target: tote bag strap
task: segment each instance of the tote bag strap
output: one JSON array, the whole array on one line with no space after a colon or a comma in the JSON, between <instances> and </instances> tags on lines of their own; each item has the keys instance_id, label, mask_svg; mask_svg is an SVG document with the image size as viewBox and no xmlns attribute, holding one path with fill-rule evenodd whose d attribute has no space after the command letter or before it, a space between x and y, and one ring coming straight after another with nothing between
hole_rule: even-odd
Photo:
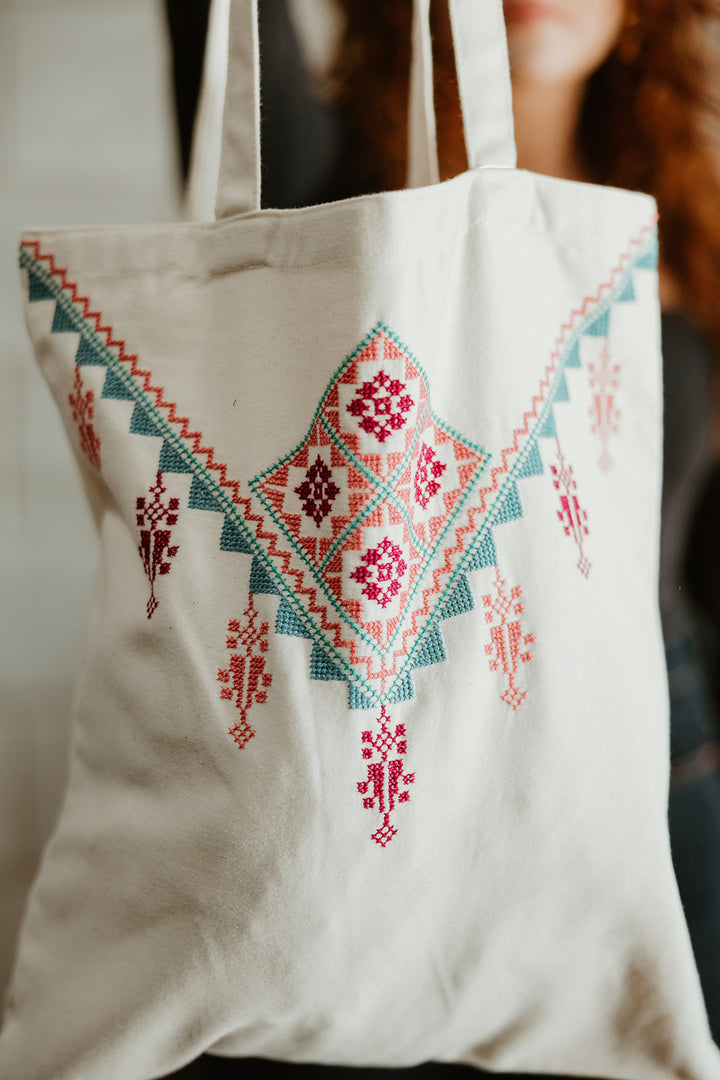
<instances>
[{"instance_id":1,"label":"tote bag strap","mask_svg":"<svg viewBox=\"0 0 720 1080\"><path fill-rule=\"evenodd\" d=\"M215 216L219 218L260 209L260 75L257 0L214 0L206 50L206 71L196 127L190 183L190 205L195 217L208 217L208 189L216 181ZM516 160L512 117L512 102L502 0L449 0L452 31L467 152L470 167L513 168ZM432 184L438 181L437 151L433 97L433 72L429 17L431 0L414 0L408 135L408 187ZM219 99L224 98L221 126L213 122L212 113L219 115ZM220 163L219 169L209 167L208 158Z\"/></svg>"},{"instance_id":2,"label":"tote bag strap","mask_svg":"<svg viewBox=\"0 0 720 1080\"><path fill-rule=\"evenodd\" d=\"M468 163L470 167L514 168L516 163L511 89L505 26L501 0L448 0ZM430 31L430 0L414 0L412 53L408 123L408 156L407 187L416 187L435 183L439 179L434 105L432 49Z\"/></svg>"}]
</instances>

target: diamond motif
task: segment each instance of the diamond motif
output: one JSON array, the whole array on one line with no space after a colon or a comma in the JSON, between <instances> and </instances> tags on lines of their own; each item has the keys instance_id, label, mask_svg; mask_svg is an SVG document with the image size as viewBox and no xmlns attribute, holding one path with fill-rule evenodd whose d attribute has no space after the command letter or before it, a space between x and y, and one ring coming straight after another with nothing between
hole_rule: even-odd
<instances>
[{"instance_id":1,"label":"diamond motif","mask_svg":"<svg viewBox=\"0 0 720 1080\"><path fill-rule=\"evenodd\" d=\"M321 400L305 440L297 448L250 482L257 537L271 569L290 586L285 598L303 625L312 627L328 677L347 677L369 701L400 700L409 694L408 677L415 652L421 656L440 607L452 588L485 509L474 495L490 455L446 425L431 411L429 379L407 348L381 323L338 368Z\"/></svg>"},{"instance_id":2,"label":"diamond motif","mask_svg":"<svg viewBox=\"0 0 720 1080\"><path fill-rule=\"evenodd\" d=\"M306 514L314 520L318 528L330 512L332 504L341 491L333 481L331 471L318 453L316 460L307 470L305 480L293 490L303 501L303 508Z\"/></svg>"},{"instance_id":3,"label":"diamond motif","mask_svg":"<svg viewBox=\"0 0 720 1080\"><path fill-rule=\"evenodd\" d=\"M350 578L364 585L362 591L364 595L380 604L384 608L400 590L402 578L408 569L407 564L402 557L402 550L386 536L377 546L369 549L362 556L363 566L359 566L350 574Z\"/></svg>"},{"instance_id":4,"label":"diamond motif","mask_svg":"<svg viewBox=\"0 0 720 1080\"><path fill-rule=\"evenodd\" d=\"M407 423L407 415L415 403L413 399L407 392L407 386L401 380L391 378L381 369L373 379L365 382L356 390L354 398L346 407L348 412L359 418L359 426L366 432L373 434L383 444L392 431L400 431Z\"/></svg>"}]
</instances>

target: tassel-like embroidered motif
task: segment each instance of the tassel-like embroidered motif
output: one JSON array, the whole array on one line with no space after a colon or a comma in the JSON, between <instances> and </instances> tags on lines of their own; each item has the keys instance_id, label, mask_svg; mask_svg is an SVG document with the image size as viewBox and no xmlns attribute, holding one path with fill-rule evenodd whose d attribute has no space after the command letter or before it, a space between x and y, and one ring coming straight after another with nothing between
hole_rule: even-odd
<instances>
[{"instance_id":1,"label":"tassel-like embroidered motif","mask_svg":"<svg viewBox=\"0 0 720 1080\"><path fill-rule=\"evenodd\" d=\"M389 822L397 803L408 802L411 796L406 787L415 781L415 773L405 773L402 758L407 752L406 732L405 725L399 724L392 730L390 726L391 720L384 704L376 721L380 726L379 733L368 730L362 732L362 757L368 761L366 780L357 783L358 792L363 796L363 804L366 809L377 810L382 818L382 824L371 837L378 845L385 847L399 831Z\"/></svg>"},{"instance_id":2,"label":"tassel-like embroidered motif","mask_svg":"<svg viewBox=\"0 0 720 1080\"><path fill-rule=\"evenodd\" d=\"M160 604L155 595L155 583L157 576L169 573L171 560L177 553L178 545L170 546L171 535L171 527L177 523L179 504L179 499L172 496L166 504L161 497L167 490L162 482L163 472L157 471L156 482L149 490L150 499L138 496L136 504L136 520L140 530L139 552L150 583L151 591L146 607L148 620Z\"/></svg>"},{"instance_id":3,"label":"tassel-like embroidered motif","mask_svg":"<svg viewBox=\"0 0 720 1080\"><path fill-rule=\"evenodd\" d=\"M236 619L229 620L226 645L231 654L228 667L219 669L217 678L223 685L220 694L222 699L233 700L240 713L240 720L228 730L239 748L243 748L256 733L249 723L248 716L254 703L263 704L267 699L267 690L272 682L272 675L265 670L268 645L269 625L267 621L258 623L259 613L254 607L252 594L250 594L249 605L244 612L244 623Z\"/></svg>"},{"instance_id":4,"label":"tassel-like embroidered motif","mask_svg":"<svg viewBox=\"0 0 720 1080\"><path fill-rule=\"evenodd\" d=\"M558 439L557 446L557 465L551 466L554 488L560 492L561 509L556 512L566 535L572 537L579 551L578 568L585 577L589 575L591 564L584 552L584 537L588 535L587 513L580 505L577 494L577 485L572 467L566 463Z\"/></svg>"},{"instance_id":5,"label":"tassel-like embroidered motif","mask_svg":"<svg viewBox=\"0 0 720 1080\"><path fill-rule=\"evenodd\" d=\"M591 389L593 394L590 414L592 421L592 432L599 435L601 446L601 453L597 464L606 472L614 462L608 451L610 436L617 434L620 415L616 402L616 394L619 382L620 368L618 364L611 364L609 345L606 338L598 364L588 364Z\"/></svg>"},{"instance_id":6,"label":"tassel-like embroidered motif","mask_svg":"<svg viewBox=\"0 0 720 1080\"><path fill-rule=\"evenodd\" d=\"M95 433L93 425L94 413L94 391L90 389L86 391L79 366L76 366L74 383L73 387L74 393L68 394L68 400L72 410L72 415L77 424L81 447L92 465L100 471L101 465L100 449L101 443L99 438Z\"/></svg>"},{"instance_id":7,"label":"tassel-like embroidered motif","mask_svg":"<svg viewBox=\"0 0 720 1080\"><path fill-rule=\"evenodd\" d=\"M491 624L491 642L485 646L491 672L502 671L506 679L506 689L500 698L514 710L518 709L528 692L518 688L516 681L520 666L532 661L532 653L528 647L535 642L534 634L524 633L521 618L524 612L521 586L515 586L509 590L498 565L496 569L495 592L484 596L483 603L486 609L485 618L487 623Z\"/></svg>"}]
</instances>

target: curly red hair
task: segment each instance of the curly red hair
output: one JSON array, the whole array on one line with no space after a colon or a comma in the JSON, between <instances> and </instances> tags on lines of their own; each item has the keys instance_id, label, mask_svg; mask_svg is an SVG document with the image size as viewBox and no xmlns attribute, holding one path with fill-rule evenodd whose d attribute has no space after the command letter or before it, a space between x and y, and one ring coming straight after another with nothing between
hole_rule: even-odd
<instances>
[{"instance_id":1,"label":"curly red hair","mask_svg":"<svg viewBox=\"0 0 720 1080\"><path fill-rule=\"evenodd\" d=\"M594 179L599 183L651 193L657 200L660 214L661 258L677 284L682 306L712 338L720 358L720 151L714 144L717 114L711 42L719 40L720 0L629 0L623 30L612 54L589 80L579 131L579 142ZM412 0L383 0L382 4L359 0L337 0L348 19L335 71L336 96L355 133L358 150L354 165L355 191L379 191L405 186L407 101ZM466 168L454 65L446 4L434 3L432 15L436 74L435 88L441 174L444 179Z\"/></svg>"}]
</instances>

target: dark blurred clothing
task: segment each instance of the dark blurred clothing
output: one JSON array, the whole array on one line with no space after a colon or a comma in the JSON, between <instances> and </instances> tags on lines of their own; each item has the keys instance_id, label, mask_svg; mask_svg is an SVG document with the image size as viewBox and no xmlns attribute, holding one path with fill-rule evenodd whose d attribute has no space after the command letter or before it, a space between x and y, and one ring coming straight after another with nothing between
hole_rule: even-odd
<instances>
[{"instance_id":1,"label":"dark blurred clothing","mask_svg":"<svg viewBox=\"0 0 720 1080\"><path fill-rule=\"evenodd\" d=\"M259 7L259 33L261 44L262 87L261 106L261 199L263 208L294 208L342 198L348 188L348 135L332 107L317 100L313 94L294 27L285 0L261 0ZM201 81L202 64L210 0L165 0L173 52L173 70L179 146L183 175L187 179L190 162L192 137Z\"/></svg>"},{"instance_id":2,"label":"dark blurred clothing","mask_svg":"<svg viewBox=\"0 0 720 1080\"><path fill-rule=\"evenodd\" d=\"M720 1045L720 771L716 749L720 726L711 657L720 657L720 562L716 556L720 534L720 470L712 455L713 402L712 353L703 335L682 315L665 313L662 320L665 412L660 594L671 702L671 781L668 815L673 862L714 1037ZM332 107L314 100L285 0L260 0L262 82L262 204L266 207L295 207L352 195L352 145ZM490 1075L466 1067L430 1063L410 1069L369 1069L290 1064L259 1059L221 1059L206 1055L174 1076L181 1080L462 1080L463 1074ZM204 47L199 33L190 44L180 33L184 12L207 7L207 0L166 0L176 39L176 90L184 162L189 152L188 117L194 110L198 84L196 59ZM502 1075L508 1080L532 1080L528 1076Z\"/></svg>"}]
</instances>

